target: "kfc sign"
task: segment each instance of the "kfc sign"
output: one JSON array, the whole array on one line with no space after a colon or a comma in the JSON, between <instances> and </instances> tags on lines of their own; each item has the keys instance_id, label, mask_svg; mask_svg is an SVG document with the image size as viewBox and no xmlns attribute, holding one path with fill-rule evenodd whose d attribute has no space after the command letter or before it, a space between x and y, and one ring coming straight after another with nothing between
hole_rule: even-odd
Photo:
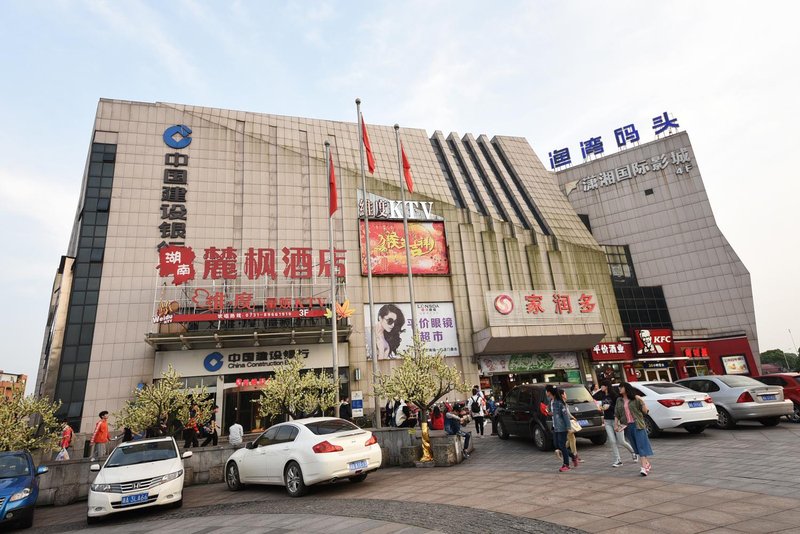
<instances>
[{"instance_id":1,"label":"kfc sign","mask_svg":"<svg viewBox=\"0 0 800 534\"><path fill-rule=\"evenodd\" d=\"M635 346L636 355L647 356L662 354L674 354L672 330L666 329L643 329L634 331L633 339Z\"/></svg>"}]
</instances>

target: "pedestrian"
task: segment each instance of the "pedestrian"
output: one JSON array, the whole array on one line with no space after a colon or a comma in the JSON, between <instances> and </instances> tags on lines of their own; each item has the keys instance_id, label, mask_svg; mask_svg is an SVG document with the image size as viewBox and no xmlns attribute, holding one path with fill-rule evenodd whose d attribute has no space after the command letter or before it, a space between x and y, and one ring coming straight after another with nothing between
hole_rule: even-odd
<instances>
[{"instance_id":1,"label":"pedestrian","mask_svg":"<svg viewBox=\"0 0 800 534\"><path fill-rule=\"evenodd\" d=\"M600 389L593 397L600 402L604 417L604 424L608 439L612 449L612 456L613 462L612 467L617 468L623 465L620 454L619 445L621 445L631 453L634 462L638 462L638 456L634 451L632 447L626 440L623 432L617 432L615 422L615 408L619 395L609 380L603 380L600 385Z\"/></svg>"},{"instance_id":2,"label":"pedestrian","mask_svg":"<svg viewBox=\"0 0 800 534\"><path fill-rule=\"evenodd\" d=\"M184 427L184 449L187 449L193 446L198 448L199 444L197 436L198 432L197 421L197 416L198 406L194 403L189 410L189 418Z\"/></svg>"},{"instance_id":3,"label":"pedestrian","mask_svg":"<svg viewBox=\"0 0 800 534\"><path fill-rule=\"evenodd\" d=\"M398 419L397 418L398 427L403 428L413 428L417 425L417 420L411 412L410 407L406 404L402 404L400 411L400 415Z\"/></svg>"},{"instance_id":4,"label":"pedestrian","mask_svg":"<svg viewBox=\"0 0 800 534\"><path fill-rule=\"evenodd\" d=\"M129 427L124 427L123 430L123 434L115 438L115 441L121 439L122 444L123 443L133 441L134 438L133 435L132 429Z\"/></svg>"},{"instance_id":5,"label":"pedestrian","mask_svg":"<svg viewBox=\"0 0 800 534\"><path fill-rule=\"evenodd\" d=\"M430 419L431 430L444 430L444 415L442 411L438 405L435 405L432 412Z\"/></svg>"},{"instance_id":6,"label":"pedestrian","mask_svg":"<svg viewBox=\"0 0 800 534\"><path fill-rule=\"evenodd\" d=\"M473 388L472 395L468 401L469 405L468 411L475 422L476 436L482 438L484 435L484 420L486 413L485 399L480 396L478 388Z\"/></svg>"},{"instance_id":7,"label":"pedestrian","mask_svg":"<svg viewBox=\"0 0 800 534\"><path fill-rule=\"evenodd\" d=\"M351 406L347 397L345 397L341 402L339 409L339 417L344 420L351 421L352 419L352 410Z\"/></svg>"},{"instance_id":8,"label":"pedestrian","mask_svg":"<svg viewBox=\"0 0 800 534\"><path fill-rule=\"evenodd\" d=\"M471 432L465 431L461 428L469 422L469 416L461 413L461 405L456 404L453 410L446 408L444 431L449 435L454 435L464 437L463 454L465 458L469 458L470 454L468 452L471 436Z\"/></svg>"},{"instance_id":9,"label":"pedestrian","mask_svg":"<svg viewBox=\"0 0 800 534\"><path fill-rule=\"evenodd\" d=\"M217 429L216 416L219 409L218 405L215 404L212 413L208 422L204 427L205 431L206 439L201 445L203 447L207 446L210 442L213 446L217 446L218 442L218 433Z\"/></svg>"},{"instance_id":10,"label":"pedestrian","mask_svg":"<svg viewBox=\"0 0 800 534\"><path fill-rule=\"evenodd\" d=\"M576 433L572 428L572 423L569 424L567 435L567 445L574 458L574 467L578 466L577 464L582 462L578 454L577 447ZM568 405L566 391L561 388L561 398L565 405ZM568 413L571 421L577 421L573 415Z\"/></svg>"},{"instance_id":11,"label":"pedestrian","mask_svg":"<svg viewBox=\"0 0 800 534\"><path fill-rule=\"evenodd\" d=\"M243 436L244 433L242 425L239 424L237 419L229 428L229 443L238 447L242 444Z\"/></svg>"},{"instance_id":12,"label":"pedestrian","mask_svg":"<svg viewBox=\"0 0 800 534\"><path fill-rule=\"evenodd\" d=\"M68 450L71 446L74 435L74 432L68 421L64 420L62 426L62 431L60 441L60 450L54 459L58 461L65 460L69 460L70 458Z\"/></svg>"},{"instance_id":13,"label":"pedestrian","mask_svg":"<svg viewBox=\"0 0 800 534\"><path fill-rule=\"evenodd\" d=\"M634 387L624 381L620 386L620 398L616 401L615 412L615 431L624 430L625 437L639 457L641 468L639 473L643 476L647 476L652 468L650 458L653 453L646 429L645 416L649 411L643 399L635 393Z\"/></svg>"},{"instance_id":14,"label":"pedestrian","mask_svg":"<svg viewBox=\"0 0 800 534\"><path fill-rule=\"evenodd\" d=\"M394 426L398 427L402 427L408 417L409 410L408 410L405 402L401 398L401 400L396 401L395 406L396 408L394 414Z\"/></svg>"},{"instance_id":15,"label":"pedestrian","mask_svg":"<svg viewBox=\"0 0 800 534\"><path fill-rule=\"evenodd\" d=\"M558 455L562 461L562 465L558 471L563 472L570 471L570 459L573 459L573 465L577 468L577 461L573 454L567 447L567 432L570 426L570 419L567 407L565 403L562 399L561 391L555 388L545 390L550 401L553 427L553 441Z\"/></svg>"},{"instance_id":16,"label":"pedestrian","mask_svg":"<svg viewBox=\"0 0 800 534\"><path fill-rule=\"evenodd\" d=\"M96 424L90 442L93 448L90 460L94 461L104 457L107 455L107 445L109 441L108 421L108 411L104 410L99 413L99 419Z\"/></svg>"}]
</instances>

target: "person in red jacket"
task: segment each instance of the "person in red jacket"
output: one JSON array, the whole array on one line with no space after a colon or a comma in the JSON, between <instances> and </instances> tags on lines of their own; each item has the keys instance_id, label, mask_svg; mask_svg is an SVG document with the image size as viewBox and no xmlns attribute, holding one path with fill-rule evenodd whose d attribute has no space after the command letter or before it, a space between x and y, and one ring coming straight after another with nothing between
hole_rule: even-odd
<instances>
[{"instance_id":1,"label":"person in red jacket","mask_svg":"<svg viewBox=\"0 0 800 534\"><path fill-rule=\"evenodd\" d=\"M108 421L108 411L104 411L99 412L99 419L95 426L93 434L91 438L90 443L93 447L91 458L92 461L107 456L107 445L109 441Z\"/></svg>"},{"instance_id":2,"label":"person in red jacket","mask_svg":"<svg viewBox=\"0 0 800 534\"><path fill-rule=\"evenodd\" d=\"M431 430L444 430L444 415L438 405L433 408L430 420L431 420Z\"/></svg>"}]
</instances>

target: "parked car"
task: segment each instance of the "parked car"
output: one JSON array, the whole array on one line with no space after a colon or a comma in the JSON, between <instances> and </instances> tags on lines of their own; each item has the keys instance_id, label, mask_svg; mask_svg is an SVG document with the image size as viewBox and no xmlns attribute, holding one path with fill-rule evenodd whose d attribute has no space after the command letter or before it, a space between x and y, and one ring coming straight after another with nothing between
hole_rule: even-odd
<instances>
[{"instance_id":1,"label":"parked car","mask_svg":"<svg viewBox=\"0 0 800 534\"><path fill-rule=\"evenodd\" d=\"M765 384L783 387L784 398L792 401L794 408L793 412L786 417L794 423L800 422L800 373L777 373L754 377L759 381Z\"/></svg>"},{"instance_id":2,"label":"parked car","mask_svg":"<svg viewBox=\"0 0 800 534\"><path fill-rule=\"evenodd\" d=\"M543 451L553 450L552 417L545 414L542 405L548 406L549 402L545 394L545 387L549 384L538 383L521 385L512 389L505 398L505 406L498 408L493 419L494 427L500 439L507 439L512 434L532 439L536 447ZM582 429L576 436L590 439L595 444L605 444L607 437L601 411L587 389L582 384L562 383L552 383L551 385L564 390L567 396L568 409L581 425Z\"/></svg>"},{"instance_id":3,"label":"parked car","mask_svg":"<svg viewBox=\"0 0 800 534\"><path fill-rule=\"evenodd\" d=\"M48 472L46 465L35 468L33 460L29 452L25 451L13 451L9 452L0 452L0 530L4 530L6 526L14 525L24 528L32 527L34 515L34 507L39 491L38 476Z\"/></svg>"},{"instance_id":4,"label":"parked car","mask_svg":"<svg viewBox=\"0 0 800 534\"><path fill-rule=\"evenodd\" d=\"M693 434L699 434L712 424L716 423L718 419L718 413L711 397L707 394L694 391L682 385L668 382L637 382L630 384L636 389L636 394L642 397L649 410L645 420L649 437L657 437L663 430L675 428L682 428Z\"/></svg>"},{"instance_id":5,"label":"parked car","mask_svg":"<svg viewBox=\"0 0 800 534\"><path fill-rule=\"evenodd\" d=\"M769 386L750 377L738 375L728 375L714 376L706 376L683 379L675 382L698 392L707 393L713 400L718 412L717 426L728 429L734 427L739 420L757 420L765 426L774 426L780 423L780 417L793 413L794 408L792 402L784 399L783 389L775 386Z\"/></svg>"},{"instance_id":6,"label":"parked car","mask_svg":"<svg viewBox=\"0 0 800 534\"><path fill-rule=\"evenodd\" d=\"M184 471L183 460L192 456L192 452L188 451L181 454L173 437L163 437L122 443L115 448L102 467L98 464L92 464L89 470L99 472L89 488L87 522L91 524L108 515L126 510L165 505L180 507L183 499Z\"/></svg>"},{"instance_id":7,"label":"parked car","mask_svg":"<svg viewBox=\"0 0 800 534\"><path fill-rule=\"evenodd\" d=\"M331 417L316 417L295 420L274 425L261 434L257 439L231 455L225 465L225 479L230 490L237 491L247 484L284 485L290 497L299 497L305 494L312 484L331 482L346 478L355 483L363 482L369 473L378 469L382 462L382 452L375 435L343 419Z\"/></svg>"}]
</instances>

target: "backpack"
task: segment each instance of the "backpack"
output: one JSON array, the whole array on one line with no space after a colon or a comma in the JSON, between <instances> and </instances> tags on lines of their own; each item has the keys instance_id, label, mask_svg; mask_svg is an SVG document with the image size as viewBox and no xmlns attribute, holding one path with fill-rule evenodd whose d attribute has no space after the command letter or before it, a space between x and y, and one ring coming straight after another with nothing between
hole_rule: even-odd
<instances>
[{"instance_id":1,"label":"backpack","mask_svg":"<svg viewBox=\"0 0 800 534\"><path fill-rule=\"evenodd\" d=\"M480 397L476 396L472 398L472 402L470 408L472 413L478 414L481 410L480 405Z\"/></svg>"}]
</instances>

